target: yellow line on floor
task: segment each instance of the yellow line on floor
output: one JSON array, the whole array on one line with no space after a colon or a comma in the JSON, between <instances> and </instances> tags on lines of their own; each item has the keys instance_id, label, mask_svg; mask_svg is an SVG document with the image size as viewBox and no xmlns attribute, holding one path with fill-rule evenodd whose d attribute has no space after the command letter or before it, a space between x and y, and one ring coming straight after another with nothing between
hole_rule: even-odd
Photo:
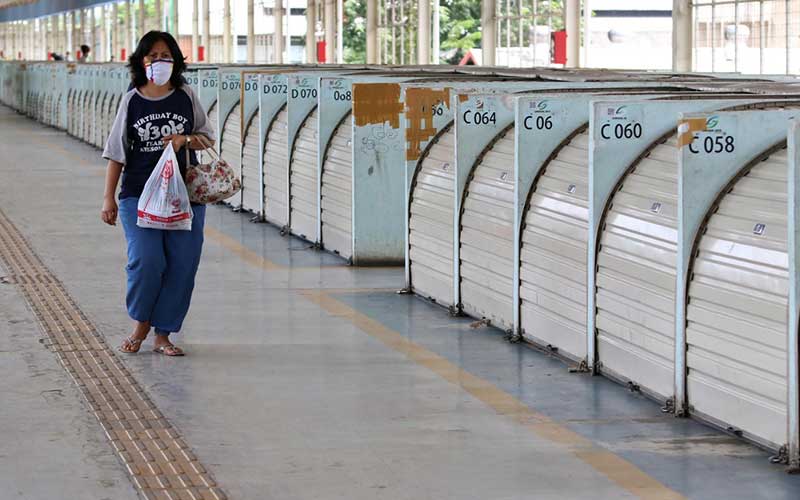
<instances>
[{"instance_id":1,"label":"yellow line on floor","mask_svg":"<svg viewBox=\"0 0 800 500\"><path fill-rule=\"evenodd\" d=\"M531 431L539 437L566 447L572 454L604 475L619 486L642 499L655 500L677 500L686 498L667 487L631 463L557 423L490 383L463 370L446 359L405 338L399 333L332 297L325 291L301 291L301 295L312 301L330 314L346 319L363 331L394 350L403 354L416 363L432 371L451 383L458 386L500 414L513 420Z\"/></svg>"},{"instance_id":2,"label":"yellow line on floor","mask_svg":"<svg viewBox=\"0 0 800 500\"><path fill-rule=\"evenodd\" d=\"M285 267L265 258L240 244L240 243L216 229L210 226L206 225L204 231L205 236L213 240L229 251L238 256L247 263L259 268L270 271L281 270L285 270Z\"/></svg>"}]
</instances>

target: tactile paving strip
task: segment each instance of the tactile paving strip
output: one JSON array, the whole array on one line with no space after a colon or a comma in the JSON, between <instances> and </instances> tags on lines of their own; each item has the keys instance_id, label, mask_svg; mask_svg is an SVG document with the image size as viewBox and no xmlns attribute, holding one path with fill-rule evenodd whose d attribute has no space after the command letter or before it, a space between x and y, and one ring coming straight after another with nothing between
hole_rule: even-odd
<instances>
[{"instance_id":1,"label":"tactile paving strip","mask_svg":"<svg viewBox=\"0 0 800 500\"><path fill-rule=\"evenodd\" d=\"M146 500L222 500L226 498L212 477L106 343L103 337L67 293L63 286L36 255L29 244L0 209L0 259L9 273L0 282L18 286L47 338L47 347L55 353L63 366L76 383L105 432L113 448L125 466L136 489Z\"/></svg>"}]
</instances>

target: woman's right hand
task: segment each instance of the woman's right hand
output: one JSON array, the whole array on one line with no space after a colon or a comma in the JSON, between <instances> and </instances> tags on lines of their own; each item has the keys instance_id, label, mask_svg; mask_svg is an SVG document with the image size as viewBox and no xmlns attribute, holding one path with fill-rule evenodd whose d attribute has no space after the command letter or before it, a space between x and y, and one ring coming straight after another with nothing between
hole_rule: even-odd
<instances>
[{"instance_id":1,"label":"woman's right hand","mask_svg":"<svg viewBox=\"0 0 800 500\"><path fill-rule=\"evenodd\" d=\"M111 198L105 198L103 204L101 212L101 217L104 222L109 225L116 225L118 210L117 204L113 197Z\"/></svg>"}]
</instances>

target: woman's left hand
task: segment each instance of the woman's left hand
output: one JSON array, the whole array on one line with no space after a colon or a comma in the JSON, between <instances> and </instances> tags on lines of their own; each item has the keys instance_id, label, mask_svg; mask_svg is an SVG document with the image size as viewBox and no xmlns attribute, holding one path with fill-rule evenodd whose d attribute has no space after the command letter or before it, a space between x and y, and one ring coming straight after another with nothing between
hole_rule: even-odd
<instances>
[{"instance_id":1,"label":"woman's left hand","mask_svg":"<svg viewBox=\"0 0 800 500\"><path fill-rule=\"evenodd\" d=\"M172 142L173 148L176 151L178 151L185 146L186 142L186 135L170 135L161 139L166 147L167 142Z\"/></svg>"}]
</instances>

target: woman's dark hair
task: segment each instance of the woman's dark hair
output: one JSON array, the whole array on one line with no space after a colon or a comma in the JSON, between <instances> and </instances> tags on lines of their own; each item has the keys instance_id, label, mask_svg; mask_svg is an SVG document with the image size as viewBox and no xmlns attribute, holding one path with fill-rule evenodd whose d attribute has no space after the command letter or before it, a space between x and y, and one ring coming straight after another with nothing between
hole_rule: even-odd
<instances>
[{"instance_id":1,"label":"woman's dark hair","mask_svg":"<svg viewBox=\"0 0 800 500\"><path fill-rule=\"evenodd\" d=\"M150 31L141 38L135 51L129 58L128 65L131 75L132 83L135 88L141 87L147 84L148 80L145 69L144 63L144 59L149 53L154 45L159 41L163 41L169 49L172 55L174 62L170 84L175 89L180 88L185 82L182 75L186 68L185 59L177 42L172 35L167 32L154 31Z\"/></svg>"}]
</instances>

